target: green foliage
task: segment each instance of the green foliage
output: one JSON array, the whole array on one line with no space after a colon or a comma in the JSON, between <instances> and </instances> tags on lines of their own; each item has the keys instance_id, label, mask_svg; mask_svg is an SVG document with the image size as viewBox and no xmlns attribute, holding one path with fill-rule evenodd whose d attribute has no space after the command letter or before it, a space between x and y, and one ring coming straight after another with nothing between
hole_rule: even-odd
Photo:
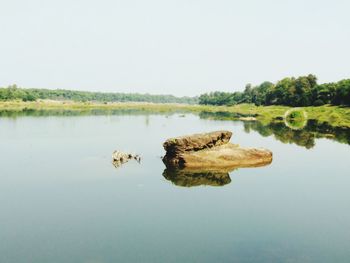
<instances>
[{"instance_id":1,"label":"green foliage","mask_svg":"<svg viewBox=\"0 0 350 263\"><path fill-rule=\"evenodd\" d=\"M282 121L287 111L291 110L290 107L277 105L267 106L257 106L253 104L241 104L230 106L192 105L187 104L145 103L137 103L133 102L129 103L110 103L84 102L62 101L54 101L42 100L34 102L29 101L25 102L19 100L11 101L0 101L0 110L9 111L20 111L25 109L30 110L42 111L53 110L78 111L100 113L118 110L128 110L157 113L158 114L176 112L183 114L186 113L197 113L202 112L201 115L216 118L214 115L219 115L227 120L232 119L240 119L243 117L254 117L263 123L267 123L273 120L278 120ZM320 122L328 123L333 126L350 128L350 107L324 105L317 107L312 106L299 109L306 112L308 120L316 120Z\"/></svg>"},{"instance_id":2,"label":"green foliage","mask_svg":"<svg viewBox=\"0 0 350 263\"><path fill-rule=\"evenodd\" d=\"M306 126L307 122L307 120L302 113L298 112L292 112L285 120L285 125L292 129L296 130L301 129L302 129Z\"/></svg>"},{"instance_id":3,"label":"green foliage","mask_svg":"<svg viewBox=\"0 0 350 263\"><path fill-rule=\"evenodd\" d=\"M336 83L317 84L317 77L309 73L309 75L296 78L285 78L274 84L270 82L264 82L258 86L252 87L251 84L247 84L243 92L226 93L224 92L215 92L201 95L199 98L199 104L216 105L233 105L243 103L253 103L258 106L263 105L283 105L295 107L306 106L321 106L327 104L350 106L350 79L340 81Z\"/></svg>"},{"instance_id":4,"label":"green foliage","mask_svg":"<svg viewBox=\"0 0 350 263\"><path fill-rule=\"evenodd\" d=\"M223 105L227 105L231 106L237 104L243 103L245 102L245 98L241 92L230 93L226 92L220 92L216 91L208 94L202 94L199 98L199 104L208 105L215 105L219 106Z\"/></svg>"},{"instance_id":5,"label":"green foliage","mask_svg":"<svg viewBox=\"0 0 350 263\"><path fill-rule=\"evenodd\" d=\"M318 100L314 101L313 105L316 106L321 106L325 104L325 102L321 99L316 99Z\"/></svg>"},{"instance_id":6,"label":"green foliage","mask_svg":"<svg viewBox=\"0 0 350 263\"><path fill-rule=\"evenodd\" d=\"M335 95L332 101L333 104L340 105L350 105L350 79L346 79L346 80L339 81L337 84L337 87L335 91Z\"/></svg>"},{"instance_id":7,"label":"green foliage","mask_svg":"<svg viewBox=\"0 0 350 263\"><path fill-rule=\"evenodd\" d=\"M303 118L303 113L300 111L294 110L296 111L292 111L287 117L287 118L292 119L299 119Z\"/></svg>"},{"instance_id":8,"label":"green foliage","mask_svg":"<svg viewBox=\"0 0 350 263\"><path fill-rule=\"evenodd\" d=\"M25 89L19 88L15 85L12 85L6 88L0 88L0 100L6 101L13 100L34 101L38 99L59 100L69 100L79 102L88 102L88 101L105 103L112 102L139 102L162 103L179 103L194 104L198 102L198 99L195 97L176 97L172 95L152 95L148 94L126 93L113 93L91 92L82 91L62 90L34 89Z\"/></svg>"}]
</instances>

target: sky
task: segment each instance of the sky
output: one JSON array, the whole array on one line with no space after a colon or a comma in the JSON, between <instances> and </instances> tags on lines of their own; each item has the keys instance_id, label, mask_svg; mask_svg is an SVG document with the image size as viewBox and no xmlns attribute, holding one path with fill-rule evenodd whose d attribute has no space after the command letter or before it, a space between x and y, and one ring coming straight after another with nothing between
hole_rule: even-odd
<instances>
[{"instance_id":1,"label":"sky","mask_svg":"<svg viewBox=\"0 0 350 263\"><path fill-rule=\"evenodd\" d=\"M350 1L346 0L168 0L25 0L0 0L0 86L15 84L27 88L69 89L93 91L126 92L184 95L193 96L212 91L241 91L248 82L255 85L267 80L273 82L288 76L298 76L312 73L317 75L320 83L336 81L350 77Z\"/></svg>"}]
</instances>

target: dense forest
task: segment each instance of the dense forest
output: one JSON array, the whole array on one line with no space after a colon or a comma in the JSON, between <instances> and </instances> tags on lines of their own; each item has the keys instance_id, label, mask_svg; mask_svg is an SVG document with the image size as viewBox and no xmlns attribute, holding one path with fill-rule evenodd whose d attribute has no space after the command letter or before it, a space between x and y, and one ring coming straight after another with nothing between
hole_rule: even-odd
<instances>
[{"instance_id":1,"label":"dense forest","mask_svg":"<svg viewBox=\"0 0 350 263\"><path fill-rule=\"evenodd\" d=\"M325 104L342 105L350 106L350 79L346 79L335 83L318 84L316 76L309 74L311 75L294 78L284 78L276 83L266 82L254 87L250 84L247 84L243 92L215 92L203 94L199 97L199 104L218 105L233 105L243 103L253 103L256 105L276 105L299 106L320 106Z\"/></svg>"},{"instance_id":2,"label":"dense forest","mask_svg":"<svg viewBox=\"0 0 350 263\"><path fill-rule=\"evenodd\" d=\"M176 103L218 105L232 105L244 103L253 103L258 106L263 105L311 106L320 106L326 104L350 106L350 78L333 83L318 84L316 76L310 74L307 76L285 78L275 83L266 81L256 87L248 83L243 92L215 92L203 94L199 97L178 97L171 95L157 95L130 93L114 93L92 92L67 90L29 89L20 88L15 85L8 86L7 88L0 88L0 100L14 100L19 99L25 101L34 101L38 99L61 100L68 100L84 102L88 101L97 102L141 102L164 103Z\"/></svg>"},{"instance_id":3,"label":"dense forest","mask_svg":"<svg viewBox=\"0 0 350 263\"><path fill-rule=\"evenodd\" d=\"M6 88L0 88L0 100L15 100L17 99L25 101L34 101L38 99L59 100L68 100L86 102L86 101L101 102L140 102L163 103L182 103L193 104L198 103L198 98L194 97L178 97L171 95L152 95L148 94L128 93L113 93L91 92L82 91L64 90L33 89L26 89L20 88L15 85L11 85Z\"/></svg>"}]
</instances>

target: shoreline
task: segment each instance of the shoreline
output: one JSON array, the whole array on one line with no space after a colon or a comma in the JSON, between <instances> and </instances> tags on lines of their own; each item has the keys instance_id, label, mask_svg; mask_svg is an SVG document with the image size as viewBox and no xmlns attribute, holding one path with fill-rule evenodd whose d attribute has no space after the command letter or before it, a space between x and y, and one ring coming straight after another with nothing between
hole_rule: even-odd
<instances>
[{"instance_id":1,"label":"shoreline","mask_svg":"<svg viewBox=\"0 0 350 263\"><path fill-rule=\"evenodd\" d=\"M31 102L17 101L0 101L0 111L9 111L18 112L26 110L62 110L79 111L104 110L108 111L115 110L137 110L152 113L175 113L179 112L188 113L207 113L218 114L222 113L244 115L237 117L237 120L248 121L254 121L254 118L259 121L264 123L283 118L285 112L293 108L286 106L256 106L252 104L240 104L232 106L218 106L193 104L163 103L133 102L119 102L109 103L87 102L62 101L44 100L39 100ZM324 105L319 107L313 106L297 108L304 111L308 114L308 119L313 119L322 122L326 122L333 126L339 127L350 128L350 107Z\"/></svg>"}]
</instances>

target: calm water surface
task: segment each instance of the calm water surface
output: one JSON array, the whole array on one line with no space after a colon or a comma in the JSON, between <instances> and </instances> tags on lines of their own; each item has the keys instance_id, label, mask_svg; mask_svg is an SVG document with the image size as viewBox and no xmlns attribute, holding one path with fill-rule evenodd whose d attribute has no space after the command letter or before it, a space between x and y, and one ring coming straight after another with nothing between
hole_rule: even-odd
<instances>
[{"instance_id":1,"label":"calm water surface","mask_svg":"<svg viewBox=\"0 0 350 263\"><path fill-rule=\"evenodd\" d=\"M193 115L127 115L73 116L42 116L0 117L0 262L9 263L71 262L78 263L131 262L350 262L350 214L349 131L332 134L324 132L322 137L314 130L294 131L281 126L225 120L216 120ZM229 174L230 181L222 186L199 185L191 187L191 181L184 187L177 182L163 176L165 167L161 160L163 153L162 143L171 136L226 129L234 133L231 141L242 146L263 147L273 150L274 158L272 165L259 168L237 169ZM117 169L111 163L111 154L115 149L138 153L142 156L141 164L130 162Z\"/></svg>"}]
</instances>

